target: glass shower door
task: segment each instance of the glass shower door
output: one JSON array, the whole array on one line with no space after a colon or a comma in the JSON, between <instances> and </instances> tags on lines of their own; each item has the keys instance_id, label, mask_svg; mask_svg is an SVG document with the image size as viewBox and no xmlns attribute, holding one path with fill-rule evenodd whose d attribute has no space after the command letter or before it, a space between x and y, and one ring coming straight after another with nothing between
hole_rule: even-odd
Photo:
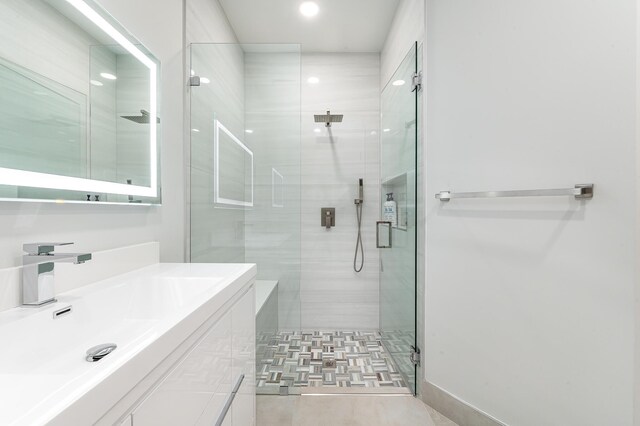
<instances>
[{"instance_id":1,"label":"glass shower door","mask_svg":"<svg viewBox=\"0 0 640 426\"><path fill-rule=\"evenodd\" d=\"M279 393L281 383L292 384L295 376L278 364L283 374L271 374L280 334L300 332L301 220L301 164L300 99L301 57L299 45L239 44L191 44L190 53L190 156L189 245L191 262L240 263L255 263L257 267L256 292L256 379L258 393Z\"/></svg>"},{"instance_id":2,"label":"glass shower door","mask_svg":"<svg viewBox=\"0 0 640 426\"><path fill-rule=\"evenodd\" d=\"M408 388L415 394L416 388L416 366L412 360L412 351L416 346L417 266L416 261L417 221L416 223L418 125L417 120L418 90L413 87L413 77L417 72L417 60L418 50L416 44L411 49L383 91L381 98L381 115L380 159L381 193L380 220L377 224L377 243L380 253L380 327L383 343L402 375Z\"/></svg>"}]
</instances>

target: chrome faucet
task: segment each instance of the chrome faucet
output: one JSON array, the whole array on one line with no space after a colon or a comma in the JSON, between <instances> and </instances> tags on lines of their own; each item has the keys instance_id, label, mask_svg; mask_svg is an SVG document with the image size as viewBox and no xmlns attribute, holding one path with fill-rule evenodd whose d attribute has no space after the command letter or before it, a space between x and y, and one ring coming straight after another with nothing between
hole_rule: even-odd
<instances>
[{"instance_id":1,"label":"chrome faucet","mask_svg":"<svg viewBox=\"0 0 640 426\"><path fill-rule=\"evenodd\" d=\"M23 305L30 306L41 306L46 304L55 302L54 291L54 269L55 263L60 262L79 264L84 263L92 258L91 253L66 253L54 254L53 252L56 246L70 245L74 243L28 243L23 245L23 249L27 254L23 256Z\"/></svg>"}]
</instances>

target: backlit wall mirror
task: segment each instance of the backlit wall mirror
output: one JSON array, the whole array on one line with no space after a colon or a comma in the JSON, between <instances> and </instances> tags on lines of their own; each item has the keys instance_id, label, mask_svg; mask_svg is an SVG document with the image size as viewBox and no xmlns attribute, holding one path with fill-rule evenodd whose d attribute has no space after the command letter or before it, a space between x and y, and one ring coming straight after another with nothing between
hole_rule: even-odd
<instances>
[{"instance_id":1,"label":"backlit wall mirror","mask_svg":"<svg viewBox=\"0 0 640 426\"><path fill-rule=\"evenodd\" d=\"M159 62L149 51L95 2L90 0L0 0L0 199L46 200L99 203L158 204L161 200L159 173L159 153L158 132L160 124L157 95Z\"/></svg>"}]
</instances>

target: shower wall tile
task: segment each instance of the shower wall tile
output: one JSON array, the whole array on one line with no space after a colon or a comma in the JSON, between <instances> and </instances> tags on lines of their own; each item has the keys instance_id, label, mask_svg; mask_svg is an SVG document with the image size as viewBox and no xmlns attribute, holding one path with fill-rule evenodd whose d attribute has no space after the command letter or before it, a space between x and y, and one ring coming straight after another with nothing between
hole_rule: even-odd
<instances>
[{"instance_id":1,"label":"shower wall tile","mask_svg":"<svg viewBox=\"0 0 640 426\"><path fill-rule=\"evenodd\" d=\"M375 243L375 221L379 216L379 89L379 54L302 54L302 109L301 122L302 144L301 160L302 164L301 223L302 232L301 251L301 320L303 329L377 329L379 305L379 258ZM357 223L354 199L357 195L359 177L364 179L364 199L362 225L362 236L366 262L361 273L357 273L352 269L357 235ZM344 115L343 123L334 123L329 130L321 123L314 123L314 114L321 114L327 111ZM321 226L320 207L336 207L336 226L328 230ZM309 84L306 79L313 76L319 79L319 84Z\"/></svg>"},{"instance_id":2,"label":"shower wall tile","mask_svg":"<svg viewBox=\"0 0 640 426\"><path fill-rule=\"evenodd\" d=\"M346 302L339 301L343 298L338 294L334 294L333 300L329 303L321 302L302 302L302 330L320 330L351 331L355 329L362 330L378 330L378 303L364 303L357 300Z\"/></svg>"},{"instance_id":3,"label":"shower wall tile","mask_svg":"<svg viewBox=\"0 0 640 426\"><path fill-rule=\"evenodd\" d=\"M339 114L343 111L379 111L380 100L379 96L380 92L379 84L380 78L380 59L379 54L303 54L302 59L302 111L312 111L319 113L328 109ZM319 78L319 84L309 84L307 81L309 77Z\"/></svg>"}]
</instances>

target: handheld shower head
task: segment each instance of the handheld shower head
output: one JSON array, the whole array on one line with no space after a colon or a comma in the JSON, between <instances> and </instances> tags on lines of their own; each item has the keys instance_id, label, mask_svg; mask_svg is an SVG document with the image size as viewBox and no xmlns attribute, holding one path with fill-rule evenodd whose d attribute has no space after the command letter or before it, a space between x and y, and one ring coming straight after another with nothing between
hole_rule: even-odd
<instances>
[{"instance_id":1,"label":"handheld shower head","mask_svg":"<svg viewBox=\"0 0 640 426\"><path fill-rule=\"evenodd\" d=\"M357 204L362 204L364 200L363 187L363 178L361 178L359 179L358 198L354 199L354 203Z\"/></svg>"},{"instance_id":2,"label":"handheld shower head","mask_svg":"<svg viewBox=\"0 0 640 426\"><path fill-rule=\"evenodd\" d=\"M363 270L364 264L364 251L362 241L361 227L362 221L362 214L364 197L363 190L363 178L360 178L358 184L358 198L354 199L354 203L356 208L357 226L358 233L357 234L356 245L354 257L353 267L355 272L358 273ZM357 262L359 251L361 256L359 267Z\"/></svg>"}]
</instances>

